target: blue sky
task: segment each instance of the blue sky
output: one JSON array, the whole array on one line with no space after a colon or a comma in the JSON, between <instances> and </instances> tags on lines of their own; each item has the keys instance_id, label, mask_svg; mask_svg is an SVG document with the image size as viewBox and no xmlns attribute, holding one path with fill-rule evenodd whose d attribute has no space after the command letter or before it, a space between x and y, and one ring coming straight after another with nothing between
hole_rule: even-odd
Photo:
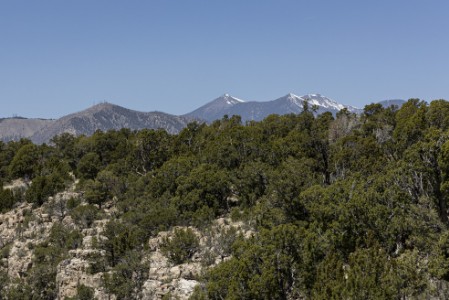
<instances>
[{"instance_id":1,"label":"blue sky","mask_svg":"<svg viewBox=\"0 0 449 300\"><path fill-rule=\"evenodd\" d=\"M21 0L0 0L0 118L18 115L28 117L57 118L69 113L82 110L96 103L106 101L133 109L144 111L157 110L175 114L186 113L225 93L247 100L268 101L291 92L297 94L320 93L342 103L360 107L375 101L398 98L405 99L413 97L429 100L443 98L449 100L449 1L384 0L376 1L342 1L233 0L219 1L205 0L115 1L79 0L75 1Z\"/></svg>"}]
</instances>

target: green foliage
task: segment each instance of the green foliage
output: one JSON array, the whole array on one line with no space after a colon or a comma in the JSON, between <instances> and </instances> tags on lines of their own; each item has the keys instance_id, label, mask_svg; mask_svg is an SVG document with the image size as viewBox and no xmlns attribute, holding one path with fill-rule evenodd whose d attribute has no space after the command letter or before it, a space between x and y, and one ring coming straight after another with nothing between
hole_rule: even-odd
<instances>
[{"instance_id":1,"label":"green foliage","mask_svg":"<svg viewBox=\"0 0 449 300\"><path fill-rule=\"evenodd\" d=\"M94 179L101 168L101 161L99 155L93 152L88 152L90 153L85 154L79 161L77 165L77 174L80 178L87 179Z\"/></svg>"},{"instance_id":2,"label":"green foliage","mask_svg":"<svg viewBox=\"0 0 449 300\"><path fill-rule=\"evenodd\" d=\"M31 144L30 140L22 139L18 142L12 141L6 144L0 141L0 181L2 181L14 179L10 173L11 167L11 163L18 151L23 145Z\"/></svg>"},{"instance_id":3,"label":"green foliage","mask_svg":"<svg viewBox=\"0 0 449 300\"><path fill-rule=\"evenodd\" d=\"M144 178L150 177L151 179L145 182L145 192L149 195L155 198L160 197L166 193L171 195L175 194L179 183L177 181L178 177L185 176L185 177L189 176L190 172L194 168L195 158L193 157L189 157L179 156L171 159L162 165L159 169L155 170L151 176L145 176Z\"/></svg>"},{"instance_id":4,"label":"green foliage","mask_svg":"<svg viewBox=\"0 0 449 300\"><path fill-rule=\"evenodd\" d=\"M112 294L116 295L117 299L138 299L143 284L148 277L148 271L149 267L148 263L142 261L142 257L137 251L128 251L122 258L120 262L113 269L111 274L105 274L103 279L107 291Z\"/></svg>"},{"instance_id":5,"label":"green foliage","mask_svg":"<svg viewBox=\"0 0 449 300\"><path fill-rule=\"evenodd\" d=\"M427 117L429 125L443 130L448 130L449 128L449 102L441 99L439 100L435 100L430 103L429 108L427 113Z\"/></svg>"},{"instance_id":6,"label":"green foliage","mask_svg":"<svg viewBox=\"0 0 449 300\"><path fill-rule=\"evenodd\" d=\"M230 205L228 198L230 195L230 181L229 174L214 165L210 165L202 164L191 171L188 176L180 176L177 180L178 186L176 192L175 204L178 210L181 214L186 223L194 221L198 226L205 220L209 221L219 214L229 210Z\"/></svg>"},{"instance_id":7,"label":"green foliage","mask_svg":"<svg viewBox=\"0 0 449 300\"><path fill-rule=\"evenodd\" d=\"M242 238L237 234L237 230L234 226L229 228L221 228L214 232L213 233L215 237L215 241L214 246L216 252L222 257L227 257L231 255L232 253L232 247L235 241L239 238Z\"/></svg>"},{"instance_id":8,"label":"green foliage","mask_svg":"<svg viewBox=\"0 0 449 300\"><path fill-rule=\"evenodd\" d=\"M426 117L427 107L425 102L418 99L410 99L407 103L403 104L403 105L396 115L396 122L397 124L394 130L394 137L399 144L399 150L404 150L411 145L419 141L423 134L426 126Z\"/></svg>"},{"instance_id":9,"label":"green foliage","mask_svg":"<svg viewBox=\"0 0 449 300\"><path fill-rule=\"evenodd\" d=\"M70 214L74 221L77 225L83 228L87 228L91 227L93 223L96 219L99 212L99 209L94 206L95 205L80 205L73 209L70 213Z\"/></svg>"},{"instance_id":10,"label":"green foliage","mask_svg":"<svg viewBox=\"0 0 449 300\"><path fill-rule=\"evenodd\" d=\"M107 260L111 266L115 267L128 252L132 250L139 249L143 244L144 240L146 236L142 230L136 226L130 226L117 221L112 220L107 223L104 234L108 238L105 242L103 246L106 251L106 256Z\"/></svg>"},{"instance_id":11,"label":"green foliage","mask_svg":"<svg viewBox=\"0 0 449 300\"><path fill-rule=\"evenodd\" d=\"M22 280L15 280L8 288L3 290L1 294L3 298L13 300L31 300L36 298L33 298L33 291L31 286L27 284Z\"/></svg>"},{"instance_id":12,"label":"green foliage","mask_svg":"<svg viewBox=\"0 0 449 300\"><path fill-rule=\"evenodd\" d=\"M98 254L94 254L90 255L88 260L89 262L89 267L87 271L88 274L95 274L101 272L105 272L109 270L108 265L106 260L102 255L97 253ZM93 248L97 248L95 244L96 243L98 243L98 241L93 240Z\"/></svg>"},{"instance_id":13,"label":"green foliage","mask_svg":"<svg viewBox=\"0 0 449 300\"><path fill-rule=\"evenodd\" d=\"M13 191L9 189L4 189L1 185L0 190L0 212L5 212L11 209L16 201L17 200L15 196Z\"/></svg>"},{"instance_id":14,"label":"green foliage","mask_svg":"<svg viewBox=\"0 0 449 300\"><path fill-rule=\"evenodd\" d=\"M428 103L412 98L401 107L384 108L377 104L367 105L360 116L343 109L335 117L328 113L315 116L313 107L306 104L301 114L271 115L262 121L243 124L238 116L227 116L210 124L190 123L178 136L155 130L97 132L90 137L75 137L65 134L53 139L53 146L33 144L27 140L0 144L0 182L5 183L20 177L33 182L24 197L27 201L40 205L71 182L73 173L81 181L76 186L88 204L81 205L80 199L50 203L44 206L62 219L68 213L80 229L90 227L96 219L112 215L103 232L107 239L97 241L95 247L105 250L106 257L90 257L90 273L107 272L104 282L108 292L121 299L136 299L146 276L144 257L147 239L177 226L195 226L204 232L210 231L210 223L218 217L230 216L255 230L247 240L231 230L213 232L203 262L208 269L193 299L387 299L444 298L449 289L448 203L449 199L449 103L443 99ZM56 265L65 259L68 251L81 245L81 233L58 224L53 227L48 240L34 248L33 266L24 279L10 285L1 297L9 299L54 298L56 289L54 279ZM198 241L193 231L177 229L173 238L164 240L163 250L173 263L187 262L198 248ZM0 189L0 212L8 211L23 199L23 192ZM218 254L229 259L217 266L210 268ZM19 237L30 218L29 214L17 230Z\"/></svg>"},{"instance_id":15,"label":"green foliage","mask_svg":"<svg viewBox=\"0 0 449 300\"><path fill-rule=\"evenodd\" d=\"M25 144L19 149L15 155L9 166L9 172L11 177L14 178L22 177L25 178L32 178L34 174L35 170L37 166L36 163L38 160L38 147L33 144Z\"/></svg>"},{"instance_id":16,"label":"green foliage","mask_svg":"<svg viewBox=\"0 0 449 300\"><path fill-rule=\"evenodd\" d=\"M243 207L250 207L256 204L257 200L259 200L265 193L267 188L268 182L268 176L270 173L271 169L269 165L259 162L249 162L240 168L236 173L235 178L233 183L235 191L239 197Z\"/></svg>"},{"instance_id":17,"label":"green foliage","mask_svg":"<svg viewBox=\"0 0 449 300\"><path fill-rule=\"evenodd\" d=\"M6 244L5 246L4 244L0 250L0 259L8 258L10 253L10 251L12 244Z\"/></svg>"},{"instance_id":18,"label":"green foliage","mask_svg":"<svg viewBox=\"0 0 449 300\"><path fill-rule=\"evenodd\" d=\"M55 223L51 229L49 239L34 248L33 266L29 271L27 281L31 289L35 292L38 299L55 299L57 295L56 276L56 268L59 263L67 257L68 250L76 248L81 245L82 240L82 236L80 232L75 230L71 230L59 223Z\"/></svg>"},{"instance_id":19,"label":"green foliage","mask_svg":"<svg viewBox=\"0 0 449 300\"><path fill-rule=\"evenodd\" d=\"M73 297L66 297L65 300L91 300L95 299L94 296L94 289L84 285L82 284L77 286L77 294Z\"/></svg>"},{"instance_id":20,"label":"green foliage","mask_svg":"<svg viewBox=\"0 0 449 300\"><path fill-rule=\"evenodd\" d=\"M9 280L7 272L3 270L0 270L0 296L4 293L9 282Z\"/></svg>"},{"instance_id":21,"label":"green foliage","mask_svg":"<svg viewBox=\"0 0 449 300\"><path fill-rule=\"evenodd\" d=\"M32 290L36 292L38 299L48 299L48 300L57 298L56 273L56 261L51 261L47 262L40 262L33 266L29 273L29 277L27 279ZM44 255L57 256L57 253L41 252L40 255Z\"/></svg>"},{"instance_id":22,"label":"green foliage","mask_svg":"<svg viewBox=\"0 0 449 300\"><path fill-rule=\"evenodd\" d=\"M162 198L157 201L153 201L146 203L141 206L142 209L140 214L135 213L131 213L124 215L124 219L129 220L132 222L138 221L138 226L144 230L149 236L153 235L162 230L167 230L178 222L177 215L177 211L175 207L167 205L166 203L162 203L167 199Z\"/></svg>"},{"instance_id":23,"label":"green foliage","mask_svg":"<svg viewBox=\"0 0 449 300\"><path fill-rule=\"evenodd\" d=\"M73 164L73 162L75 149L75 144L76 140L75 136L69 133L63 133L57 136L56 136L51 139L51 144L53 144L60 155L61 157L69 159Z\"/></svg>"},{"instance_id":24,"label":"green foliage","mask_svg":"<svg viewBox=\"0 0 449 300\"><path fill-rule=\"evenodd\" d=\"M101 183L100 181L96 180L89 180L84 183L85 192L84 195L85 200L90 204L93 205L98 205L101 209L101 205L111 197L110 193L106 186Z\"/></svg>"},{"instance_id":25,"label":"green foliage","mask_svg":"<svg viewBox=\"0 0 449 300\"><path fill-rule=\"evenodd\" d=\"M135 170L140 173L144 174L161 166L170 156L170 147L171 137L165 130L149 130L145 129L138 132L134 140L135 145L133 153L133 161L136 163Z\"/></svg>"},{"instance_id":26,"label":"green foliage","mask_svg":"<svg viewBox=\"0 0 449 300\"><path fill-rule=\"evenodd\" d=\"M64 249L69 250L78 248L82 243L82 234L77 230L71 230L67 228L63 225L59 223L55 223L51 229L49 238L48 242L54 247L60 249Z\"/></svg>"},{"instance_id":27,"label":"green foliage","mask_svg":"<svg viewBox=\"0 0 449 300\"><path fill-rule=\"evenodd\" d=\"M77 207L81 202L81 200L77 197L72 197L68 199L66 205L67 205L67 209L71 210L70 211Z\"/></svg>"},{"instance_id":28,"label":"green foliage","mask_svg":"<svg viewBox=\"0 0 449 300\"><path fill-rule=\"evenodd\" d=\"M264 231L259 239L255 240L243 241L235 245L234 257L211 270L207 275L208 282L205 288L205 293L209 299L285 299L289 293L293 292L297 288L295 285L296 270L299 271L297 263L310 261L304 261L301 257L301 233L295 226L285 225L273 229L273 231ZM308 276L307 272L300 276L306 280Z\"/></svg>"},{"instance_id":29,"label":"green foliage","mask_svg":"<svg viewBox=\"0 0 449 300\"><path fill-rule=\"evenodd\" d=\"M57 174L53 174L48 176L39 176L34 178L32 182L31 187L26 191L25 198L27 202L35 204L39 206L46 202L47 202L48 197L52 196L58 192L64 190L65 186L64 180Z\"/></svg>"},{"instance_id":30,"label":"green foliage","mask_svg":"<svg viewBox=\"0 0 449 300\"><path fill-rule=\"evenodd\" d=\"M180 264L188 261L199 248L199 242L198 238L191 228L184 229L175 229L174 234L172 238L165 237L161 246L161 251L172 263L176 264Z\"/></svg>"}]
</instances>

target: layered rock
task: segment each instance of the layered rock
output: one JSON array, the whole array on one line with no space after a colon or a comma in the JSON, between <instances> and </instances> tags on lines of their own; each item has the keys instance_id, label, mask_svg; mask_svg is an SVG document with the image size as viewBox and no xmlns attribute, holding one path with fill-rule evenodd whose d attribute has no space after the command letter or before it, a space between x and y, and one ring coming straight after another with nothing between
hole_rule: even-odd
<instances>
[{"instance_id":1,"label":"layered rock","mask_svg":"<svg viewBox=\"0 0 449 300\"><path fill-rule=\"evenodd\" d=\"M93 290L95 299L115 299L114 295L108 294L104 286L104 269L100 272L92 270L92 263L105 258L106 253L98 246L104 243L107 239L103 234L106 225L116 210L112 202L104 204L102 208L103 219L94 221L89 228L80 227L74 221L67 210L67 201L73 198L82 199L81 193L74 192L72 187L71 191L60 193L49 199L42 207L33 208L31 204L25 203L20 204L12 210L0 215L0 247L2 255L0 269L7 270L9 278L26 278L33 267L34 251L38 246L47 243L53 226L57 224L62 224L64 228L81 231L82 243L75 249L69 251L67 256L56 266L56 291L58 300L76 296L78 287L82 285ZM140 299L161 299L168 294L179 299L188 299L198 284L201 276L207 269L216 265L229 258L230 252L225 249L232 241L228 239L240 234L245 237L250 237L253 232L242 223L233 222L229 219L222 218L215 221L208 231L201 231L192 227L188 227L196 236L199 242L199 247L189 260L180 264L172 264L161 249L164 242L173 237L176 229L187 229L182 227L176 227L169 231L160 232L156 237L150 238L142 259L149 262L148 276L141 289L136 293ZM113 272L106 268L106 272Z\"/></svg>"}]
</instances>

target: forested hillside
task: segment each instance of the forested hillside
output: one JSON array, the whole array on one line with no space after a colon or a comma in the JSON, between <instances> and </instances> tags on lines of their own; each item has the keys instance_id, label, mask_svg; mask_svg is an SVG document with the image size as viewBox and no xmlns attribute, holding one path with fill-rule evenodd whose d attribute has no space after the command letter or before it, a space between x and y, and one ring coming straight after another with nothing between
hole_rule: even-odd
<instances>
[{"instance_id":1,"label":"forested hillside","mask_svg":"<svg viewBox=\"0 0 449 300\"><path fill-rule=\"evenodd\" d=\"M58 295L57 274L64 266L70 253L81 247L87 232L101 219L105 230L89 245L96 250L88 263L89 274L98 274L103 294L122 299L146 298L141 290L147 289L151 264L147 257L152 250L151 241L162 232L173 232L172 238L161 238L161 252L173 266L194 260L195 256L201 256L201 273L191 276L197 283L191 299L384 299L449 298L449 241L448 218L449 178L449 101L437 100L429 104L412 98L399 109L375 104L366 106L361 116L342 110L334 117L330 112L315 116L306 102L303 113L280 116L273 114L262 121L243 124L238 116L224 118L209 125L192 122L176 136L157 130L97 132L89 137L65 134L53 138L50 145L36 145L27 140L0 144L0 176L3 187L0 194L0 209L3 214L11 213L28 203L33 207L23 213L24 219L8 237L1 232L0 299L53 299ZM44 239L28 243L22 232L39 223L35 217L40 209L55 220ZM218 234L221 242L209 245L197 237L214 231L212 225L220 217L245 225L246 233L232 228ZM31 256L24 272L11 273L11 251L17 240L22 240ZM91 299L98 294L97 287L77 284L77 294L70 299ZM74 196L58 203L56 193L71 190ZM168 292L160 297L170 298L172 293Z\"/></svg>"}]
</instances>

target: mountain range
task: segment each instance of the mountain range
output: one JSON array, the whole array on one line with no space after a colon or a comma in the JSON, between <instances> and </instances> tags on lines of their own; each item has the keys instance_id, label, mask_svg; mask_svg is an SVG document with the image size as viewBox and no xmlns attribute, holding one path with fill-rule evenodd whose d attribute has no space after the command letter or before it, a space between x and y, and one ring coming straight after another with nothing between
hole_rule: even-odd
<instances>
[{"instance_id":1,"label":"mountain range","mask_svg":"<svg viewBox=\"0 0 449 300\"><path fill-rule=\"evenodd\" d=\"M227 94L215 99L208 103L189 113L179 116L158 112L141 112L128 109L114 104L106 103L98 104L80 112L70 114L55 120L45 119L30 119L18 117L0 119L0 140L5 141L18 140L22 138L28 138L37 144L48 143L52 137L66 132L76 135L91 135L97 130L105 131L115 129L128 128L134 130L146 128L156 129L161 128L172 134L179 133L189 122L197 121L210 123L225 116L240 115L243 122L252 120L259 121L271 114L278 114L301 113L305 101L319 114L327 111L335 114L345 107L349 111L357 114L362 112L363 110L350 106L341 104L320 94L311 94L299 96L290 93L275 100L262 102L256 101L245 101ZM384 106L396 105L400 107L405 100L386 100L379 102Z\"/></svg>"},{"instance_id":2,"label":"mountain range","mask_svg":"<svg viewBox=\"0 0 449 300\"><path fill-rule=\"evenodd\" d=\"M328 111L334 114L344 108L353 113L361 113L363 110L350 106L341 104L331 99L319 94L311 94L300 96L291 93L274 100L265 102L251 101L244 101L226 94L187 114L185 116L199 119L211 122L226 115L230 116L235 115L240 115L243 122L252 120L259 121L271 114L278 114L280 115L292 113L300 113L303 109L304 102L307 101L310 107L315 106L316 110L318 114Z\"/></svg>"}]
</instances>

